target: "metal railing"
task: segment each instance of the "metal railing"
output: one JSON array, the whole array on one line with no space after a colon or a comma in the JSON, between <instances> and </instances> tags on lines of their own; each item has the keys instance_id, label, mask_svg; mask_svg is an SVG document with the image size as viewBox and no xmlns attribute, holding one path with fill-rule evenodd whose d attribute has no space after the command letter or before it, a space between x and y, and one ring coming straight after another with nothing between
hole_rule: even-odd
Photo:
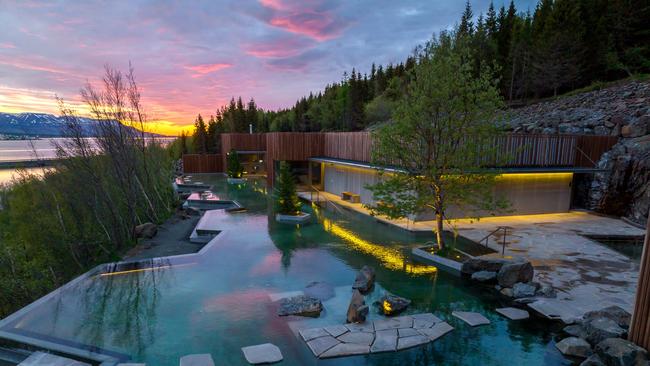
<instances>
[{"instance_id":1,"label":"metal railing","mask_svg":"<svg viewBox=\"0 0 650 366\"><path fill-rule=\"evenodd\" d=\"M316 203L325 202L331 204L331 206L335 208L336 211L343 216L347 216L345 212L334 202L328 198L324 195L322 195L323 200L321 202L321 192L319 189L312 185L309 186L311 187L310 194L310 199L312 203ZM316 193L316 200L314 200L314 193Z\"/></svg>"},{"instance_id":2,"label":"metal railing","mask_svg":"<svg viewBox=\"0 0 650 366\"><path fill-rule=\"evenodd\" d=\"M503 233L502 240L502 256L504 255L505 251L507 232L507 231L512 228L505 226L500 226L478 241L480 245L484 240L486 249L488 246L489 238L496 235L497 233L501 232ZM496 237L495 240L498 244L498 240Z\"/></svg>"}]
</instances>

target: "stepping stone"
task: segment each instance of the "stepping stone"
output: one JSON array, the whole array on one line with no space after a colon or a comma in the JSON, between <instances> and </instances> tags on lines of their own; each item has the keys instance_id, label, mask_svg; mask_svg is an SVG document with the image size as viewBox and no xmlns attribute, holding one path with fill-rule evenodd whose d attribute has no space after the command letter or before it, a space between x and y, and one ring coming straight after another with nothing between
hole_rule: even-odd
<instances>
[{"instance_id":1,"label":"stepping stone","mask_svg":"<svg viewBox=\"0 0 650 366\"><path fill-rule=\"evenodd\" d=\"M421 335L420 334L416 329L410 328L401 328L403 329L398 329L398 334L400 338L413 336L417 335Z\"/></svg>"},{"instance_id":2,"label":"stepping stone","mask_svg":"<svg viewBox=\"0 0 650 366\"><path fill-rule=\"evenodd\" d=\"M351 332L374 332L373 322L367 322L365 323L351 323L345 324L345 327Z\"/></svg>"},{"instance_id":3,"label":"stepping stone","mask_svg":"<svg viewBox=\"0 0 650 366\"><path fill-rule=\"evenodd\" d=\"M241 348L242 351L248 363L255 365L258 364L266 364L278 362L283 360L282 353L278 347L270 343L255 345Z\"/></svg>"},{"instance_id":4,"label":"stepping stone","mask_svg":"<svg viewBox=\"0 0 650 366\"><path fill-rule=\"evenodd\" d=\"M490 324L490 321L481 314L474 312L469 312L455 311L451 313L455 317L460 319L464 321L471 326L474 327L474 326Z\"/></svg>"},{"instance_id":5,"label":"stepping stone","mask_svg":"<svg viewBox=\"0 0 650 366\"><path fill-rule=\"evenodd\" d=\"M58 356L38 351L33 353L26 359L19 364L19 366L90 366L90 364Z\"/></svg>"},{"instance_id":6,"label":"stepping stone","mask_svg":"<svg viewBox=\"0 0 650 366\"><path fill-rule=\"evenodd\" d=\"M328 358L346 356L368 354L370 351L370 347L363 345L351 343L340 343L329 349L320 355L319 358Z\"/></svg>"},{"instance_id":7,"label":"stepping stone","mask_svg":"<svg viewBox=\"0 0 650 366\"><path fill-rule=\"evenodd\" d=\"M410 315L413 320L413 328L417 329L430 328L435 324L443 321L431 313L423 313L425 314L420 314Z\"/></svg>"},{"instance_id":8,"label":"stepping stone","mask_svg":"<svg viewBox=\"0 0 650 366\"><path fill-rule=\"evenodd\" d=\"M556 299L542 299L529 304L528 307L536 311L551 320L561 320L566 324L571 324L582 318L582 314L573 306L569 302Z\"/></svg>"},{"instance_id":9,"label":"stepping stone","mask_svg":"<svg viewBox=\"0 0 650 366\"><path fill-rule=\"evenodd\" d=\"M375 333L375 339L371 347L371 353L387 352L389 351L393 352L397 350L397 340L398 338L396 329L390 329L388 330L380 330Z\"/></svg>"},{"instance_id":10,"label":"stepping stone","mask_svg":"<svg viewBox=\"0 0 650 366\"><path fill-rule=\"evenodd\" d=\"M373 343L375 337L374 333L362 332L348 332L338 337L337 339L342 342L347 343L351 343L369 346Z\"/></svg>"},{"instance_id":11,"label":"stepping stone","mask_svg":"<svg viewBox=\"0 0 650 366\"><path fill-rule=\"evenodd\" d=\"M117 364L117 366L146 366L146 364L142 363L121 363Z\"/></svg>"},{"instance_id":12,"label":"stepping stone","mask_svg":"<svg viewBox=\"0 0 650 366\"><path fill-rule=\"evenodd\" d=\"M180 366L214 366L214 362L210 354L196 354L192 355L189 355L181 357L180 362Z\"/></svg>"},{"instance_id":13,"label":"stepping stone","mask_svg":"<svg viewBox=\"0 0 650 366\"><path fill-rule=\"evenodd\" d=\"M328 350L336 345L340 343L338 340L330 336L325 336L327 337L322 337L314 339L308 342L307 341L307 345L315 356L318 357L324 352Z\"/></svg>"},{"instance_id":14,"label":"stepping stone","mask_svg":"<svg viewBox=\"0 0 650 366\"><path fill-rule=\"evenodd\" d=\"M324 328L313 328L309 329L304 329L299 331L300 334L304 341L306 342L316 338L322 337L330 335L328 332L326 332Z\"/></svg>"},{"instance_id":15,"label":"stepping stone","mask_svg":"<svg viewBox=\"0 0 650 366\"><path fill-rule=\"evenodd\" d=\"M438 323L431 328L419 329L418 331L429 338L429 341L433 342L439 338L450 332L454 329L452 326L445 322L440 322L442 323Z\"/></svg>"},{"instance_id":16,"label":"stepping stone","mask_svg":"<svg viewBox=\"0 0 650 366\"><path fill-rule=\"evenodd\" d=\"M334 325L332 326L328 326L324 328L323 329L333 337L337 337L347 332L348 332L348 328L347 328L343 325Z\"/></svg>"},{"instance_id":17,"label":"stepping stone","mask_svg":"<svg viewBox=\"0 0 650 366\"><path fill-rule=\"evenodd\" d=\"M424 344L429 343L429 338L423 335L418 335L414 336L399 338L398 340L397 347L397 351L413 347Z\"/></svg>"},{"instance_id":18,"label":"stepping stone","mask_svg":"<svg viewBox=\"0 0 650 366\"><path fill-rule=\"evenodd\" d=\"M514 320L520 320L527 319L529 318L529 314L528 312L524 310L511 307L507 307L505 308L498 308L497 307L496 312L504 316L509 319Z\"/></svg>"},{"instance_id":19,"label":"stepping stone","mask_svg":"<svg viewBox=\"0 0 650 366\"><path fill-rule=\"evenodd\" d=\"M402 316L400 317L391 318L376 320L374 322L374 327L376 331L390 329L409 328L413 327L413 319L409 316Z\"/></svg>"}]
</instances>

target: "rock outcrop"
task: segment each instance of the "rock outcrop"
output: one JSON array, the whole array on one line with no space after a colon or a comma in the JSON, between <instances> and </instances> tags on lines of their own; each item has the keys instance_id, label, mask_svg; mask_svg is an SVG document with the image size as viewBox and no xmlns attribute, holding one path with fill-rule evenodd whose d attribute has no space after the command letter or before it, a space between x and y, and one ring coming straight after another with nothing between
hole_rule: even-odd
<instances>
[{"instance_id":1,"label":"rock outcrop","mask_svg":"<svg viewBox=\"0 0 650 366\"><path fill-rule=\"evenodd\" d=\"M281 316L296 315L310 317L318 317L323 309L321 301L315 298L303 295L296 296L279 300L280 305L278 311L278 315Z\"/></svg>"},{"instance_id":2,"label":"rock outcrop","mask_svg":"<svg viewBox=\"0 0 650 366\"><path fill-rule=\"evenodd\" d=\"M361 323L365 322L367 316L369 311L369 307L365 303L364 298L360 291L355 289L352 296L348 309L347 314L347 323Z\"/></svg>"},{"instance_id":3,"label":"rock outcrop","mask_svg":"<svg viewBox=\"0 0 650 366\"><path fill-rule=\"evenodd\" d=\"M136 226L134 231L137 238L143 238L150 239L154 237L157 233L158 227L154 224L149 222Z\"/></svg>"},{"instance_id":4,"label":"rock outcrop","mask_svg":"<svg viewBox=\"0 0 650 366\"><path fill-rule=\"evenodd\" d=\"M367 293L373 288L375 280L375 272L373 268L368 266L363 266L357 275L353 284L352 288L358 290L363 294Z\"/></svg>"},{"instance_id":5,"label":"rock outcrop","mask_svg":"<svg viewBox=\"0 0 650 366\"><path fill-rule=\"evenodd\" d=\"M603 89L560 98L513 110L509 113L507 125L510 131L519 133L570 134L585 134L619 136L619 142L597 162L598 167L606 170L593 176L593 180L588 180L581 185L587 192L580 203L586 208L612 215L623 216L644 226L650 206L650 148L650 82L646 81L642 82L632 81Z\"/></svg>"}]
</instances>

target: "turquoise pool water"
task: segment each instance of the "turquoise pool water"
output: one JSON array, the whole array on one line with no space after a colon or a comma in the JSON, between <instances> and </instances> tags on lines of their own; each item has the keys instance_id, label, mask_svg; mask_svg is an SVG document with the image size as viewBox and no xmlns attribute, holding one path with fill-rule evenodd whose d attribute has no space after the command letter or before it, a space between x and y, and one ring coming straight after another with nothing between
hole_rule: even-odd
<instances>
[{"instance_id":1,"label":"turquoise pool water","mask_svg":"<svg viewBox=\"0 0 650 366\"><path fill-rule=\"evenodd\" d=\"M280 347L284 355L283 365L545 365L568 364L554 347L554 331L541 321L509 322L493 311L502 304L489 291L468 285L456 276L415 261L410 255L410 249L431 239L409 234L352 213L344 214L304 207L319 219L303 227L278 224L272 219L263 181L250 182L243 186L228 186L222 178L202 177L202 181L213 180L217 194L225 199L235 199L249 209L246 213L220 214L219 224L222 231L201 256L179 261L169 269L129 272L107 276L92 276L79 282L34 308L8 325L3 330L75 346L80 346L153 365L177 365L181 356L193 353L211 353L217 365L246 365L240 347L269 342ZM318 361L296 334L297 329L343 323L355 274L362 265L372 265L377 271L377 285L366 301L371 303L386 290L414 301L407 313L432 312L456 328L453 332L431 344L399 352ZM300 290L313 281L323 281L335 286L337 296L324 303L325 309L320 318L279 317L269 295ZM487 326L472 328L450 316L453 310L479 311L493 322ZM381 317L373 307L370 318Z\"/></svg>"}]
</instances>

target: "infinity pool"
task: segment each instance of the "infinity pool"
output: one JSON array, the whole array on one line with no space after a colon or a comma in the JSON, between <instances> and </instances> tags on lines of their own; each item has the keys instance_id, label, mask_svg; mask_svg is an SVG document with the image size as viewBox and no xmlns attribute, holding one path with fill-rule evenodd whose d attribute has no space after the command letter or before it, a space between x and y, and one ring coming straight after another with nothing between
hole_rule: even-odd
<instances>
[{"instance_id":1,"label":"infinity pool","mask_svg":"<svg viewBox=\"0 0 650 366\"><path fill-rule=\"evenodd\" d=\"M97 273L77 281L50 298L3 322L3 332L94 351L155 366L177 365L181 356L194 353L211 353L217 365L246 365L240 347L269 342L276 344L283 352L285 365L549 365L568 364L554 347L554 333L547 324L536 320L509 322L493 311L502 304L489 291L469 285L454 275L416 261L409 255L412 248L432 239L408 234L352 213L323 211L304 205L316 218L312 224L301 227L278 224L273 220L263 181L249 181L246 185L228 186L223 178L204 176L200 180L213 182L215 192L222 198L236 200L249 209L243 213L221 213L219 223L221 232L200 254L169 260L169 266L162 269L139 271L125 270L110 274ZM344 322L355 273L364 265L372 265L377 271L377 285L365 301L370 304L386 290L414 301L407 313L432 312L456 327L454 331L433 343L398 352L317 361L296 334L299 329ZM301 290L312 281L327 282L336 288L336 297L323 303L325 310L319 318L278 317L271 297L280 293ZM493 322L487 326L472 328L450 316L453 310L479 311ZM371 307L371 319L380 317L376 308Z\"/></svg>"}]
</instances>

